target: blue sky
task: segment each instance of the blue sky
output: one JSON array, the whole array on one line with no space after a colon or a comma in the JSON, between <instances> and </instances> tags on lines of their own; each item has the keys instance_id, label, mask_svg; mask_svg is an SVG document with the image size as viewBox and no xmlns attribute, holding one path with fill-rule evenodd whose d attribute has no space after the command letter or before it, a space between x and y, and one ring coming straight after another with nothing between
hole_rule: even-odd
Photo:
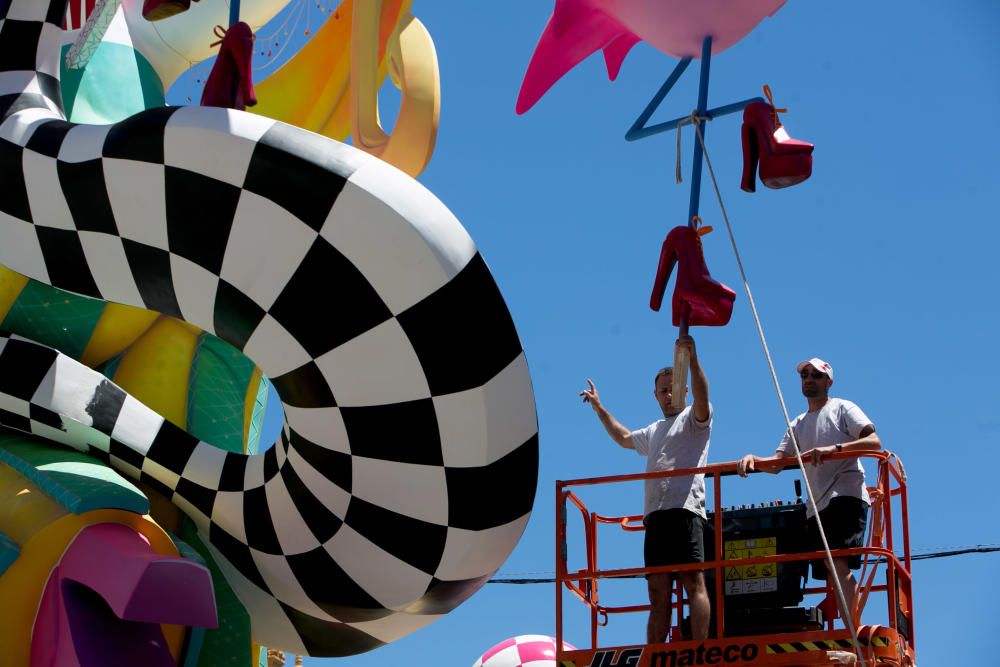
<instances>
[{"instance_id":1,"label":"blue sky","mask_svg":"<svg viewBox=\"0 0 1000 667\"><path fill-rule=\"evenodd\" d=\"M910 480L911 545L915 553L1000 541L992 460L1000 429L997 407L997 266L1000 129L1000 7L990 0L922 5L900 1L825 3L794 0L712 63L710 107L754 96L769 82L791 136L815 143L813 177L795 188L741 192L740 117L731 115L709 124L706 141L792 415L805 409L793 367L799 359L821 356L837 370L832 394L856 401L874 421L885 446L902 457ZM625 425L638 429L657 418L651 375L673 357L669 309L654 314L647 305L661 241L669 228L686 223L692 133L683 134L684 185L674 185L674 133L627 144L623 135L677 61L643 44L636 45L613 84L597 55L578 66L523 117L513 112L521 77L554 3L521 1L499 3L414 0L414 10L436 41L442 81L441 119L436 152L421 181L453 210L473 236L501 287L528 355L539 414L541 458L535 509L527 531L497 577L550 576L554 570L554 480L639 472L644 461L610 442L591 411L576 395L591 376L608 406ZM693 328L716 414L709 457L715 462L771 452L785 427L716 202L706 179L701 214L717 230L703 241L711 274L739 293L732 321L726 328ZM1000 553L915 562L917 658L926 665L978 663L993 650ZM471 665L481 652L509 636L528 633L555 634L554 585L488 585L449 616L392 645L342 662L353 665ZM726 504L792 497L792 475L727 483ZM607 514L640 512L641 489L634 485L593 494L592 509ZM696 105L696 62L654 118L662 120L688 113ZM614 617L601 643L635 644L643 637L644 617ZM608 539L608 567L640 564L640 541ZM640 603L645 591L636 583L602 588L609 603ZM587 623L572 604L564 637L579 646L588 642ZM500 489L483 489L483 502L504 502ZM305 665L333 664L308 658Z\"/></svg>"}]
</instances>

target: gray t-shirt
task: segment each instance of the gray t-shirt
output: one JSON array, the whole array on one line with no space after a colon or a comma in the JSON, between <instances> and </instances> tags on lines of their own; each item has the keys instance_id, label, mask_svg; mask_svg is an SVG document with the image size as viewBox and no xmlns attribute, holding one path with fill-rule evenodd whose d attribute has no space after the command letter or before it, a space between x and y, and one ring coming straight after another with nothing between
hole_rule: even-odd
<instances>
[{"instance_id":1,"label":"gray t-shirt","mask_svg":"<svg viewBox=\"0 0 1000 667\"><path fill-rule=\"evenodd\" d=\"M791 422L800 451L804 454L817 447L839 444L858 439L861 431L872 423L858 406L844 399L830 398L819 411L802 413ZM824 510L832 498L840 496L852 496L871 504L866 488L864 471L859 458L824 462L815 466L807 461L805 465L806 476L813 493L818 511ZM794 449L790 435L786 432L776 451L795 457ZM807 506L807 516L813 516L812 507Z\"/></svg>"},{"instance_id":2,"label":"gray t-shirt","mask_svg":"<svg viewBox=\"0 0 1000 667\"><path fill-rule=\"evenodd\" d=\"M703 467L707 462L713 409L709 405L709 419L705 422L698 422L691 406L687 406L684 410L674 417L659 420L645 428L631 432L631 439L636 453L647 457L647 472ZM659 509L685 508L706 519L704 475L698 474L645 480L644 516Z\"/></svg>"}]
</instances>

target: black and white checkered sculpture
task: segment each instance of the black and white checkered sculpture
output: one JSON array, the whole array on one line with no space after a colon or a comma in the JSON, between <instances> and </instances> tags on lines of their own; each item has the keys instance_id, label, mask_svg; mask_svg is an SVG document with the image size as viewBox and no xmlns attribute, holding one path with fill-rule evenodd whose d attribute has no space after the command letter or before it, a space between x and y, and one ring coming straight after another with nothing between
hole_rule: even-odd
<instances>
[{"instance_id":1,"label":"black and white checkered sculpture","mask_svg":"<svg viewBox=\"0 0 1000 667\"><path fill-rule=\"evenodd\" d=\"M437 199L411 178L356 149L259 116L215 108L157 108L108 127L66 123L59 95L59 52L64 0L0 0L0 264L64 290L174 315L219 336L252 358L274 382L288 418L279 442L263 456L234 455L195 439L121 391L104 377L49 348L10 335L0 338L0 422L107 457L115 468L162 491L192 518L251 617L256 642L309 655L345 655L368 650L418 629L454 608L482 585L510 553L526 525L533 501L537 471L537 423L528 370L511 318L488 269L461 225Z\"/></svg>"}]
</instances>

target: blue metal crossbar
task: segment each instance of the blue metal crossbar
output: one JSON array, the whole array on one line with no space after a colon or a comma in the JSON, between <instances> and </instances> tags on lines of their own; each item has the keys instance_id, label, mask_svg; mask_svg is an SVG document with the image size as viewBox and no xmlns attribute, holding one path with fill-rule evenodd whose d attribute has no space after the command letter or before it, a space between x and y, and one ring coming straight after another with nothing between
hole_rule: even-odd
<instances>
[{"instance_id":1,"label":"blue metal crossbar","mask_svg":"<svg viewBox=\"0 0 1000 667\"><path fill-rule=\"evenodd\" d=\"M651 110L645 117L641 116L625 135L626 141L635 141L676 129L679 124L690 117L685 116L649 126L643 125L657 105L655 101L650 103ZM704 113L704 117L710 120L726 115L742 111L747 105L753 102L767 102L763 97L754 97L737 102L710 109Z\"/></svg>"},{"instance_id":2,"label":"blue metal crossbar","mask_svg":"<svg viewBox=\"0 0 1000 667\"><path fill-rule=\"evenodd\" d=\"M671 73L626 133L625 137L626 141L634 141L676 129L682 123L687 121L691 116L684 116L652 125L647 125L651 117L686 70L692 59L687 57L680 60ZM707 107L708 84L710 71L712 37L708 36L703 39L697 109L693 112L700 118L713 119L741 111L749 104L756 101L765 102L762 97L755 97L709 109ZM700 193L700 186L703 154L700 142L695 141L694 148L688 223L693 225L693 217L698 214ZM706 132L706 127L702 125L702 137Z\"/></svg>"}]
</instances>

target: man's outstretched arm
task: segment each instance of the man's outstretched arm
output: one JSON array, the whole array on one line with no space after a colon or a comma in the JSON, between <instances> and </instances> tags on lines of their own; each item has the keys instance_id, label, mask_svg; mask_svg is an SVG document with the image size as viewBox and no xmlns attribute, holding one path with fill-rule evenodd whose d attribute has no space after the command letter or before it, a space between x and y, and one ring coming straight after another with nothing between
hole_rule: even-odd
<instances>
[{"instance_id":1,"label":"man's outstretched arm","mask_svg":"<svg viewBox=\"0 0 1000 667\"><path fill-rule=\"evenodd\" d=\"M629 449L634 449L631 436L631 431L619 422L602 404L597 390L592 380L587 378L589 389L585 389L579 393L585 403L589 403L598 417L608 434L619 446Z\"/></svg>"},{"instance_id":2,"label":"man's outstretched arm","mask_svg":"<svg viewBox=\"0 0 1000 667\"><path fill-rule=\"evenodd\" d=\"M741 459L737 464L737 473L742 477L746 477L749 473L759 470L764 472L775 473L779 472L781 468L774 465L777 462L789 457L784 452L778 451L773 457L758 457L749 453Z\"/></svg>"},{"instance_id":3,"label":"man's outstretched arm","mask_svg":"<svg viewBox=\"0 0 1000 667\"><path fill-rule=\"evenodd\" d=\"M693 396L693 412L698 422L706 422L710 416L709 397L709 391L707 378L698 360L695 343L691 336L683 336L677 340L677 346L687 348L689 355L689 367L691 379L691 388Z\"/></svg>"},{"instance_id":4,"label":"man's outstretched arm","mask_svg":"<svg viewBox=\"0 0 1000 667\"><path fill-rule=\"evenodd\" d=\"M882 448L881 441L876 432L873 424L869 424L861 430L858 438L854 440L838 444L817 447L807 452L805 456L815 465L819 464L824 457L831 454L842 451L877 451Z\"/></svg>"}]
</instances>

